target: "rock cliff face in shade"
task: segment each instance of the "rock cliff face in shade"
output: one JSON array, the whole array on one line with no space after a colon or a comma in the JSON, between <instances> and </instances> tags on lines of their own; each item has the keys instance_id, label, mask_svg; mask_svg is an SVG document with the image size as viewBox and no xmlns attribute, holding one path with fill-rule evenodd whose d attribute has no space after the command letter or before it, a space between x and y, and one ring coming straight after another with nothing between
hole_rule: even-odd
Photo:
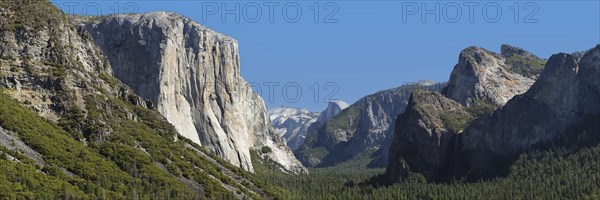
<instances>
[{"instance_id":1,"label":"rock cliff face in shade","mask_svg":"<svg viewBox=\"0 0 600 200\"><path fill-rule=\"evenodd\" d=\"M521 152L534 148L543 148L549 145L563 146L573 148L592 143L599 139L597 119L600 114L600 80L600 45L587 52L579 61L575 56L562 53L553 55L548 61L543 72L535 83L527 93L516 97L500 109L495 111L490 115L478 119L469 126L459 138L461 146L455 147L464 153L462 160L469 165L461 166L464 171L460 171L459 175L476 178L505 173L506 169L500 161L513 159Z\"/></svg>"},{"instance_id":2,"label":"rock cliff face in shade","mask_svg":"<svg viewBox=\"0 0 600 200\"><path fill-rule=\"evenodd\" d=\"M274 127L276 132L279 136L283 136L286 140L288 146L293 150L297 149L304 141L311 125L316 122L318 117L319 117L319 113L315 112L311 112L306 109L300 109L285 107L278 107L269 111L269 115Z\"/></svg>"},{"instance_id":3,"label":"rock cliff face in shade","mask_svg":"<svg viewBox=\"0 0 600 200\"><path fill-rule=\"evenodd\" d=\"M116 15L97 18L82 18L78 20L79 25L89 31L97 44L106 52L114 70L114 76L132 88L142 97L150 99L161 113L172 123L180 134L203 146L233 164L249 171L253 171L249 150L267 147L272 150L266 156L293 172L306 172L305 168L296 160L282 138L275 133L271 125L263 100L257 95L240 75L240 64L237 41L229 37L211 30L187 18L173 13L158 12L143 14Z\"/></svg>"},{"instance_id":4,"label":"rock cliff face in shade","mask_svg":"<svg viewBox=\"0 0 600 200\"><path fill-rule=\"evenodd\" d=\"M420 94L413 94L415 100L407 110L415 110L411 112L407 112L399 117L388 167L386 173L393 180L401 179L411 172L423 173L428 180L450 180L456 178L466 178L470 180L477 180L481 178L490 178L507 173L510 166L520 153L533 149L543 149L553 146L560 146L568 148L578 148L597 144L600 140L600 135L596 134L600 129L597 122L600 112L600 82L597 78L600 74L600 45L584 54L580 59L573 55L560 53L552 56L548 61L538 79L526 93L514 97L503 106L491 112L481 112L478 106L463 108L457 104L450 108L440 109L438 101L417 101ZM440 110L447 113L452 109L460 111L448 116L443 114L436 117L442 121L444 126L434 123L430 119ZM434 144L427 137L439 132L429 127L446 127L445 131ZM415 141L407 142L410 138L422 138ZM445 97L436 98L450 100ZM400 124L413 124L404 126Z\"/></svg>"},{"instance_id":5,"label":"rock cliff face in shade","mask_svg":"<svg viewBox=\"0 0 600 200\"><path fill-rule=\"evenodd\" d=\"M404 111L411 93L415 89L441 90L444 84L436 84L429 81L422 81L416 83L408 84L394 89L386 90L364 97L344 110L334 117L327 121L315 132L309 135L303 146L295 151L296 156L307 166L316 167L328 166L351 160L360 157L366 157L373 160L370 166L375 167L384 166L387 161L387 150L389 147L392 133L396 116Z\"/></svg>"},{"instance_id":6,"label":"rock cliff face in shade","mask_svg":"<svg viewBox=\"0 0 600 200\"><path fill-rule=\"evenodd\" d=\"M406 177L409 171L414 171L419 172L429 179L436 179L438 174L446 160L445 152L449 145L453 144L451 141L457 132L451 128L449 123L445 121L446 117L469 117L471 114L459 103L448 98L437 92L424 91L414 91L411 97L406 111L398 116L391 148L390 147L389 165L387 173L392 177Z\"/></svg>"},{"instance_id":7,"label":"rock cliff face in shade","mask_svg":"<svg viewBox=\"0 0 600 200\"><path fill-rule=\"evenodd\" d=\"M457 159L454 149L457 135L461 134L474 119L481 116L487 116L489 112L504 104L515 96L528 90L543 67L539 66L544 60L522 49L506 45L501 46L501 56L482 48L472 47L467 48L460 53L458 64L454 68L447 87L443 89L443 94L435 93L415 92L408 106L407 111L398 117L388 159L387 172L392 181L407 175L409 171L422 173L428 180L442 180L446 174L450 174L457 170L456 165L450 163Z\"/></svg>"},{"instance_id":8,"label":"rock cliff face in shade","mask_svg":"<svg viewBox=\"0 0 600 200\"><path fill-rule=\"evenodd\" d=\"M474 47L467 48L460 53L458 64L454 67L447 86L444 91L445 96L455 100L466 106L472 106L478 100L497 105L503 105L514 96L525 92L535 82L535 77L543 67L543 60L519 48L503 45L501 55L495 53L482 48Z\"/></svg>"}]
</instances>

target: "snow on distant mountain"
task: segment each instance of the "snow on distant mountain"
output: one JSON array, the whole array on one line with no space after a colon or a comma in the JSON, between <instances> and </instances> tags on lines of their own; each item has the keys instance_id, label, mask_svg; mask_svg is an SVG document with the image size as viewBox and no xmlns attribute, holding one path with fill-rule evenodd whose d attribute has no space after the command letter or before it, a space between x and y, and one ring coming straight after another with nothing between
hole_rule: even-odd
<instances>
[{"instance_id":1,"label":"snow on distant mountain","mask_svg":"<svg viewBox=\"0 0 600 200\"><path fill-rule=\"evenodd\" d=\"M315 131L326 121L334 116L349 105L341 100L329 101L327 108L321 112L312 112L305 108L292 108L283 106L274 108L269 111L269 116L277 134L285 138L289 147L294 150L300 147L303 143L306 137L310 132Z\"/></svg>"},{"instance_id":2,"label":"snow on distant mountain","mask_svg":"<svg viewBox=\"0 0 600 200\"><path fill-rule=\"evenodd\" d=\"M319 112L312 112L307 109L302 109L286 107L278 107L269 111L269 115L274 127L277 134L285 138L289 147L293 150L299 147L303 142L306 136L306 134L310 125L316 122L319 115Z\"/></svg>"}]
</instances>

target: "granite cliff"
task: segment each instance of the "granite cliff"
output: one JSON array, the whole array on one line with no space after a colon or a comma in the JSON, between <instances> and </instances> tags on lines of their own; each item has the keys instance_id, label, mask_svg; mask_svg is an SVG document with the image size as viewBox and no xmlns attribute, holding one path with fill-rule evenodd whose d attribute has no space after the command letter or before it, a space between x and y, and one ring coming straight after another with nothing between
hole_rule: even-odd
<instances>
[{"instance_id":1,"label":"granite cliff","mask_svg":"<svg viewBox=\"0 0 600 200\"><path fill-rule=\"evenodd\" d=\"M524 93L534 83L535 79L543 65L543 60L519 48L506 45L502 45L500 55L485 49L476 47L470 47L465 49L460 53L458 62L454 68L450 77L448 84L443 93L449 98L454 100L466 106L474 105L478 100L500 106L503 105L515 95Z\"/></svg>"},{"instance_id":2,"label":"granite cliff","mask_svg":"<svg viewBox=\"0 0 600 200\"><path fill-rule=\"evenodd\" d=\"M599 130L595 122L600 114L600 94L598 90L598 62L600 47L596 47L579 57L575 55L560 53L550 57L539 75L533 75L528 77L536 77L535 83L522 94L516 94L505 103L501 103L506 99L501 93L492 91L519 91L527 85L516 86L500 85L506 87L513 87L513 89L493 88L484 86L471 87L463 82L461 88L471 88L460 93L470 98L457 97L447 94L458 94L449 92L452 88L445 89L446 95L414 93L408 110L398 118L388 166L386 173L392 181L404 178L411 172L422 173L428 179L434 181L452 180L458 178L466 178L470 180L478 180L482 178L491 178L507 174L512 163L521 153L536 149L543 150L552 147L565 147L571 149L596 145L600 137L593 133ZM518 55L534 57L529 53L513 48ZM461 52L461 62L465 58ZM496 72L502 74L506 73L501 70ZM453 72L452 77L460 74ZM507 52L502 56L511 56ZM473 85L473 81L465 81ZM507 78L511 76L501 76Z\"/></svg>"},{"instance_id":3,"label":"granite cliff","mask_svg":"<svg viewBox=\"0 0 600 200\"><path fill-rule=\"evenodd\" d=\"M155 108L153 101L138 96L131 88L111 75L115 72L103 49L97 46L92 36L84 27L72 25L73 21L50 2L42 0L31 1L1 0L0 5L0 166L2 170L2 198L57 199L245 199L276 198L277 194L267 189L268 183L258 181L254 175L228 163L180 134Z\"/></svg>"},{"instance_id":4,"label":"granite cliff","mask_svg":"<svg viewBox=\"0 0 600 200\"><path fill-rule=\"evenodd\" d=\"M457 139L459 143L455 148L459 155L457 166L462 169L451 175L465 176L474 179L481 177L492 177L499 174L505 174L508 170L506 165L516 158L520 153L535 149L544 149L554 146L558 146L575 149L587 146L595 146L599 141L597 120L600 113L600 83L598 79L600 72L600 45L588 51L579 61L574 55L562 53L551 56L538 80L525 94L517 96L510 101L506 105L490 114L475 120Z\"/></svg>"},{"instance_id":5,"label":"granite cliff","mask_svg":"<svg viewBox=\"0 0 600 200\"><path fill-rule=\"evenodd\" d=\"M174 13L160 12L154 12L145 14L129 14L100 17L77 17L74 23L79 27L89 31L96 44L105 52L113 67L114 76L130 87L140 96L151 100L161 114L184 136L208 149L227 161L248 171L254 171L249 151L267 148L271 150L262 155L282 165L286 170L298 173L306 173L305 169L295 158L283 140L273 129L262 98L254 92L240 74L240 61L238 53L238 42L234 39L209 29L185 17Z\"/></svg>"},{"instance_id":6,"label":"granite cliff","mask_svg":"<svg viewBox=\"0 0 600 200\"><path fill-rule=\"evenodd\" d=\"M409 83L394 89L384 90L362 98L326 122L312 133L308 135L304 145L295 151L296 156L307 166L316 167L321 167L335 165L340 163L358 158L363 158L374 159L369 165L373 167L377 167L384 166L387 161L387 150L389 147L396 116L404 111L411 93L414 89L440 90L444 84L434 83L430 81L421 81L414 83Z\"/></svg>"}]
</instances>

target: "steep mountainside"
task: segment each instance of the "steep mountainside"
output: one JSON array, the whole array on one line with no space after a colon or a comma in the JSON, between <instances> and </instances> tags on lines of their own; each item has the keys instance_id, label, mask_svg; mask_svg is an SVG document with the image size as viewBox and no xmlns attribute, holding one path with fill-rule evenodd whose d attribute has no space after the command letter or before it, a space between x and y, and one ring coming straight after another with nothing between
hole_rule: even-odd
<instances>
[{"instance_id":1,"label":"steep mountainside","mask_svg":"<svg viewBox=\"0 0 600 200\"><path fill-rule=\"evenodd\" d=\"M451 134L447 134L447 139L439 141L432 146L438 149L430 155L437 158L436 163L427 169L420 167L432 163L421 157L410 158L407 152L403 152L401 148L426 149L431 149L432 145L408 145L397 142L398 146L392 153L399 156L390 157L390 164L387 170L387 174L394 174L393 179L404 178L408 172L422 173L432 180L455 179L452 177L465 177L470 180L474 180L508 174L509 168L519 154L535 149L540 149L544 150L550 147L564 147L571 149L597 145L600 140L600 135L596 134L600 129L597 122L600 111L598 104L600 97L598 78L600 67L598 60L600 53L600 47L596 47L586 53L581 59L569 54L557 54L552 56L546 64L543 71L533 86L524 94L515 96L502 107L488 114L484 114L470 123L471 119L457 117L453 119L467 119L465 123L461 123L460 129ZM399 141L404 137L421 137L426 134L413 130L397 128L395 141ZM399 117L399 123L408 123L413 120L408 117ZM426 128L425 126L414 124L417 130Z\"/></svg>"},{"instance_id":2,"label":"steep mountainside","mask_svg":"<svg viewBox=\"0 0 600 200\"><path fill-rule=\"evenodd\" d=\"M398 116L392 143L390 150L389 165L387 173L390 177L407 177L412 170L421 173L430 180L436 180L440 170L444 170L446 166L442 166L445 162L446 157L444 153L448 146L453 144L454 135L460 132L471 119L474 114L470 112L463 106L459 103L442 95L438 92L434 92L418 90L412 94L406 111Z\"/></svg>"},{"instance_id":3,"label":"steep mountainside","mask_svg":"<svg viewBox=\"0 0 600 200\"><path fill-rule=\"evenodd\" d=\"M387 137L391 138L394 124L394 120L397 115L403 112L410 96L413 90L420 88L431 90L441 90L444 84L435 84L429 81L422 81L417 83L409 84L393 89L381 91L377 93L364 97L344 110L334 117L327 121L314 133L310 134L302 147L295 151L296 156L307 166L316 167L328 166L353 159L362 156L375 159L371 165L374 166L383 166L386 160L381 157L387 157L387 149L390 143L385 141Z\"/></svg>"},{"instance_id":4,"label":"steep mountainside","mask_svg":"<svg viewBox=\"0 0 600 200\"><path fill-rule=\"evenodd\" d=\"M130 88L111 76L113 69L101 50L94 43L89 33L83 28L72 26L67 16L47 1L21 1L1 0L0 6L0 167L3 172L0 176L0 199L191 199L272 198L281 192L250 174L220 159L178 133L161 114L152 109L152 104L136 95Z\"/></svg>"},{"instance_id":5,"label":"steep mountainside","mask_svg":"<svg viewBox=\"0 0 600 200\"><path fill-rule=\"evenodd\" d=\"M233 164L249 171L253 171L250 155L252 149L271 149L265 152L265 156L281 164L287 170L302 174L307 170L297 161L281 137L275 133L268 117L265 105L261 97L255 93L240 75L240 64L237 41L229 37L211 30L178 14L162 12L153 12L145 14L135 14L115 15L104 17L77 17L77 24L90 32L96 43L107 55L113 67L115 76L136 91L141 97L149 99L157 108L182 135L203 146Z\"/></svg>"},{"instance_id":6,"label":"steep mountainside","mask_svg":"<svg viewBox=\"0 0 600 200\"><path fill-rule=\"evenodd\" d=\"M577 148L588 146L594 146L600 141L599 128L597 121L600 114L600 83L598 79L600 75L600 45L587 52L579 62L575 56L562 53L553 55L546 64L545 69L538 80L527 93L516 97L500 109L487 116L478 119L467 128L458 138L460 145L455 148L461 152L461 163L467 163L458 174L474 178L506 173L506 164L515 159L518 154L533 148L546 148L550 146L562 146L570 148Z\"/></svg>"},{"instance_id":7,"label":"steep mountainside","mask_svg":"<svg viewBox=\"0 0 600 200\"><path fill-rule=\"evenodd\" d=\"M319 113L315 112L311 112L306 109L300 109L285 107L278 107L269 111L270 118L277 134L284 137L288 146L293 150L297 149L304 141L311 125L316 122L318 117L319 117Z\"/></svg>"},{"instance_id":8,"label":"steep mountainside","mask_svg":"<svg viewBox=\"0 0 600 200\"><path fill-rule=\"evenodd\" d=\"M454 67L447 86L444 90L444 95L466 106L471 106L477 103L478 100L495 105L503 105L515 95L524 93L534 82L536 77L543 67L545 61L521 49L502 44L500 55L482 48L474 47L470 47L463 50L460 54L458 64Z\"/></svg>"}]
</instances>

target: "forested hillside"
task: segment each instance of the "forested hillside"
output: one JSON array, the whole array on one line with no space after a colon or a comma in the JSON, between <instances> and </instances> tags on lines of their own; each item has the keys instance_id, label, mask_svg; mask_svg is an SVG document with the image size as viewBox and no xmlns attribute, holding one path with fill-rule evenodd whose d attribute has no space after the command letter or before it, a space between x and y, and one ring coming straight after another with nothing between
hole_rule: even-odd
<instances>
[{"instance_id":1,"label":"forested hillside","mask_svg":"<svg viewBox=\"0 0 600 200\"><path fill-rule=\"evenodd\" d=\"M270 199L280 194L273 187L259 180L253 175L218 158L203 148L178 134L174 127L159 113L154 109L152 104L133 93L131 89L112 76L112 70L110 64L85 30L72 26L65 14L48 1L24 1L2 0L0 4L0 110L0 168L4 170L1 174L0 199L227 199L237 198Z\"/></svg>"},{"instance_id":2,"label":"forested hillside","mask_svg":"<svg viewBox=\"0 0 600 200\"><path fill-rule=\"evenodd\" d=\"M309 176L291 176L281 173L269 162L255 162L257 174L266 181L278 186L290 189L290 193L285 195L285 199L441 199L582 199L600 199L600 145L575 151L569 151L559 147L548 151L534 151L521 155L511 168L508 176L485 181L471 182L460 180L443 183L428 183L421 174L410 174L407 180L389 185L379 183L385 178L380 176L384 169L363 169L347 163L335 167L312 169Z\"/></svg>"}]
</instances>

